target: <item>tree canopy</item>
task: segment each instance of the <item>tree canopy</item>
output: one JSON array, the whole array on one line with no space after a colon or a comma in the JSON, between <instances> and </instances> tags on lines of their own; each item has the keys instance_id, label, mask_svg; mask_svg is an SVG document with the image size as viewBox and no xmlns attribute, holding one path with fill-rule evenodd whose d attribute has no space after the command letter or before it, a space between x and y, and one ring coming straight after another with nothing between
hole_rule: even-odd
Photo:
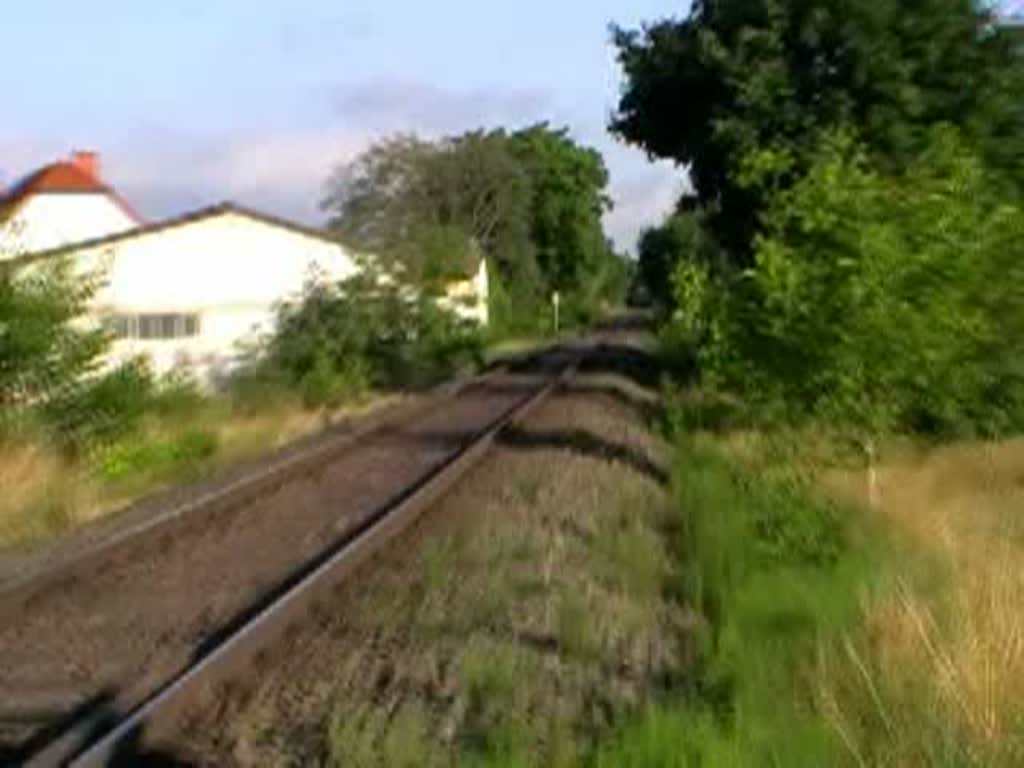
<instances>
[{"instance_id":1,"label":"tree canopy","mask_svg":"<svg viewBox=\"0 0 1024 768\"><path fill-rule=\"evenodd\" d=\"M1011 36L995 26L987 10L968 0L698 0L688 18L659 21L640 30L615 29L614 38L626 82L612 129L654 156L671 159L688 169L701 204L714 213L713 228L738 259L746 257L773 187L791 184L807 169L821 134L840 127L854 131L873 161L888 170L902 170L925 144L929 127L943 121L957 126L971 149L1007 183L1024 186L1024 85L1018 48ZM766 163L772 172L763 178Z\"/></svg>"},{"instance_id":2,"label":"tree canopy","mask_svg":"<svg viewBox=\"0 0 1024 768\"><path fill-rule=\"evenodd\" d=\"M495 294L536 320L536 306L555 290L565 293L575 307L624 290L625 265L605 238L601 218L610 205L606 192L608 173L600 153L574 142L566 131L540 124L516 132L476 131L431 142L408 136L387 139L371 147L353 163L338 169L329 181L324 206L330 215L330 227L354 245L399 265L417 281L426 282L464 272L475 259L486 258L497 268Z\"/></svg>"},{"instance_id":3,"label":"tree canopy","mask_svg":"<svg viewBox=\"0 0 1024 768\"><path fill-rule=\"evenodd\" d=\"M811 418L858 433L867 446L880 431L901 430L939 434L1000 434L1024 428L1024 283L1021 222L1024 204L1024 61L1018 41L972 0L699 0L689 16L614 34L626 82L612 129L654 156L670 158L689 171L696 197L641 241L640 268L651 294L668 308L671 338L695 354L704 382L736 394L760 413L795 419Z\"/></svg>"},{"instance_id":4,"label":"tree canopy","mask_svg":"<svg viewBox=\"0 0 1024 768\"><path fill-rule=\"evenodd\" d=\"M555 131L542 124L510 135L510 148L529 178L531 193L531 236L539 266L546 277L549 288L572 290L594 275L607 255L608 248L602 228L601 217L611 204L605 192L609 179L603 159L598 151L578 146L569 136L566 130Z\"/></svg>"},{"instance_id":5,"label":"tree canopy","mask_svg":"<svg viewBox=\"0 0 1024 768\"><path fill-rule=\"evenodd\" d=\"M674 291L692 332L701 336L701 356L707 376L754 403L780 409L788 416L811 416L870 435L899 428L934 434L1000 434L1024 423L1024 355L1019 339L1024 330L1024 210L1017 201L1002 198L987 172L950 127L938 127L918 162L896 177L871 168L865 151L844 134L829 135L819 146L811 170L792 187L773 196L765 231L756 239L752 269L714 280L685 261L677 269Z\"/></svg>"},{"instance_id":6,"label":"tree canopy","mask_svg":"<svg viewBox=\"0 0 1024 768\"><path fill-rule=\"evenodd\" d=\"M477 132L429 143L412 136L399 136L376 143L353 162L338 169L329 182L323 208L330 214L329 227L355 245L404 266L416 279L465 271L474 244L504 265L531 260L528 225L529 207L528 178L509 151L503 134Z\"/></svg>"},{"instance_id":7,"label":"tree canopy","mask_svg":"<svg viewBox=\"0 0 1024 768\"><path fill-rule=\"evenodd\" d=\"M74 323L85 314L87 304L94 294L97 286L96 277L75 275L71 263L56 260L19 273L12 269L0 269L0 408L11 408L17 405L45 401L97 368L100 356L107 348L107 337L102 328Z\"/></svg>"}]
</instances>

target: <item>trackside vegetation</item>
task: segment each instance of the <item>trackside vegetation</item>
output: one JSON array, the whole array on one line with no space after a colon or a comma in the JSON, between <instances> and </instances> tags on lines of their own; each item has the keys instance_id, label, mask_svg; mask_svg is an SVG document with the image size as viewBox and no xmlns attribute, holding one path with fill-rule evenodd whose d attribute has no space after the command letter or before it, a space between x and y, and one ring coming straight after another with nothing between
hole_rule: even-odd
<instances>
[{"instance_id":1,"label":"trackside vegetation","mask_svg":"<svg viewBox=\"0 0 1024 768\"><path fill-rule=\"evenodd\" d=\"M677 16L611 32L624 80L609 130L632 146L686 170L689 188L662 224L641 235L635 270L603 236L609 174L600 155L547 124L426 139L405 135L385 138L328 178L323 206L331 230L356 251L374 254L372 268L341 284L312 281L303 296L280 308L277 330L253 349L251 362L214 397L180 377L157 381L142 361L103 370L104 331L79 322L99 278L77 279L60 263L18 276L0 271L0 461L5 473L0 543L22 543L67 529L92 511L280 441L375 398L416 389L481 363L494 342L545 335L553 325L551 295L560 295L563 327L583 328L626 295L650 307L658 338L657 383L596 374L498 447L504 463L452 492L466 523L408 550L415 570L383 568L367 575L367 594L333 631L367 660L346 665L312 653L324 678L295 697L319 718L310 728L264 690L275 721L239 724L247 753L339 765L606 766L1015 766L1024 764L1024 285L1024 47L982 1L968 0L697 0ZM490 268L492 325L484 332L437 308L445 285L473 274L482 262Z\"/></svg>"},{"instance_id":2,"label":"trackside vegetation","mask_svg":"<svg viewBox=\"0 0 1024 768\"><path fill-rule=\"evenodd\" d=\"M481 258L490 266L492 333L537 335L552 327L551 295L557 291L562 299L560 322L565 327L584 325L599 316L603 307L621 302L629 281L629 261L616 252L603 232L602 215L612 206L607 194L608 172L601 154L574 141L567 131L543 123L516 131L475 131L428 141L412 136L395 136L379 141L353 162L337 168L328 185L324 205L332 230L356 248L378 255L385 269L401 268L414 282L432 284L446 277L472 274Z\"/></svg>"},{"instance_id":3,"label":"trackside vegetation","mask_svg":"<svg viewBox=\"0 0 1024 768\"><path fill-rule=\"evenodd\" d=\"M699 616L697 660L691 685L653 705L597 753L601 765L1016 765L1023 759L1024 721L1014 695L1024 654L1011 638L1020 629L1008 602L1021 547L1020 435L1024 425L1024 280L1021 152L1024 147L1024 64L1017 34L1003 27L985 4L952 0L804 3L797 0L707 0L680 17L613 32L626 83L611 129L645 151L688 167L692 187L664 223L641 237L634 295L657 308L664 352L674 371L675 500L679 508L678 592Z\"/></svg>"},{"instance_id":4,"label":"trackside vegetation","mask_svg":"<svg viewBox=\"0 0 1024 768\"><path fill-rule=\"evenodd\" d=\"M1017 698L1024 661L1013 637L1020 629L1012 594L1020 585L1021 540L1004 541L1007 529L1020 530L1019 442L994 446L973 444L940 451L905 448L886 465L882 505L869 511L863 484L848 452L807 448L809 436L722 435L706 432L679 437L674 472L675 515L668 533L675 564L670 591L699 614L693 675L677 688L652 699L643 713L627 720L611 738L597 747L590 764L601 766L918 765L953 766L1013 766L1024 757L1024 712Z\"/></svg>"}]
</instances>

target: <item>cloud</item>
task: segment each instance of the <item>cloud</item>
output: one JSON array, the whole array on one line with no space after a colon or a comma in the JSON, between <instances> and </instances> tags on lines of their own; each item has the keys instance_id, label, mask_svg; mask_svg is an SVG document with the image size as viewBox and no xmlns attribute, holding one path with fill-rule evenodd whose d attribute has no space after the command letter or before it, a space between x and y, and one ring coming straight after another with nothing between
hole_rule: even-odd
<instances>
[{"instance_id":1,"label":"cloud","mask_svg":"<svg viewBox=\"0 0 1024 768\"><path fill-rule=\"evenodd\" d=\"M336 128L326 128L321 130L296 132L269 132L243 139L206 140L197 144L167 147L155 154L140 147L119 154L108 163L110 178L145 212L156 216L225 199L229 199L311 223L321 218L318 209L324 182L337 164L349 161L369 145L371 138L368 134Z\"/></svg>"},{"instance_id":2,"label":"cloud","mask_svg":"<svg viewBox=\"0 0 1024 768\"><path fill-rule=\"evenodd\" d=\"M384 79L339 86L333 95L332 104L339 118L346 124L379 133L414 132L429 136L469 130L479 127L518 126L550 118L553 111L552 95L541 90L521 89L452 91L416 81Z\"/></svg>"},{"instance_id":3,"label":"cloud","mask_svg":"<svg viewBox=\"0 0 1024 768\"><path fill-rule=\"evenodd\" d=\"M395 132L415 132L428 137L483 127L515 127L546 120L555 125L572 124L577 139L593 145L604 153L612 176L611 193L616 207L606 218L607 231L621 249L632 249L639 230L660 220L672 206L682 188L681 173L664 164L649 164L642 154L611 141L600 121L573 121L571 114L561 112L550 94L536 90L450 90L405 80L377 80L336 87L329 99L335 115L317 126L297 128L262 127L243 135L207 135L181 132L149 125L137 128L134 133L93 139L91 147L101 152L105 177L148 218L158 219L227 199L315 225L323 219L319 206L326 178L339 163L349 162L376 139ZM0 137L0 183L6 183L42 164L66 155L75 146L64 137Z\"/></svg>"},{"instance_id":4,"label":"cloud","mask_svg":"<svg viewBox=\"0 0 1024 768\"><path fill-rule=\"evenodd\" d=\"M640 152L624 152L623 156L611 158L609 164L612 170L611 196L614 203L614 209L606 214L604 222L606 231L620 249L632 252L643 229L660 223L673 208L686 186L685 176L671 163L647 163Z\"/></svg>"}]
</instances>

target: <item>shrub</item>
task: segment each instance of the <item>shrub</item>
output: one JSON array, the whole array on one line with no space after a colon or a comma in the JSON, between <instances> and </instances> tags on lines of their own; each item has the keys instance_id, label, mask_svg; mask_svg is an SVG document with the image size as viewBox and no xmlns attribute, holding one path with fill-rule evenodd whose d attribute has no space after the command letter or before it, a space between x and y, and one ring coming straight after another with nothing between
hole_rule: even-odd
<instances>
[{"instance_id":1,"label":"shrub","mask_svg":"<svg viewBox=\"0 0 1024 768\"><path fill-rule=\"evenodd\" d=\"M867 440L886 430L911 430L941 435L998 434L1024 427L1024 306L1024 213L1016 203L1007 202L998 185L963 148L951 130L936 129L929 151L904 174L892 177L872 169L856 143L843 133L826 139L808 175L775 197L755 246L754 267L741 273L718 276L688 261L676 270L675 289L680 310L673 322L698 344L701 368L710 381L743 396L749 403L791 418L814 417L851 430Z\"/></svg>"},{"instance_id":2,"label":"shrub","mask_svg":"<svg viewBox=\"0 0 1024 768\"><path fill-rule=\"evenodd\" d=\"M149 368L143 362L131 362L103 375L70 383L41 407L43 418L62 448L72 454L77 454L88 448L114 441L138 430L154 401L155 383Z\"/></svg>"},{"instance_id":3,"label":"shrub","mask_svg":"<svg viewBox=\"0 0 1024 768\"><path fill-rule=\"evenodd\" d=\"M109 446L99 451L96 458L96 466L100 476L109 481L115 481L144 476L165 476L171 474L186 474L194 472L203 462L213 456L218 450L218 441L214 434L201 430L192 430L167 439L153 438L129 441Z\"/></svg>"},{"instance_id":4,"label":"shrub","mask_svg":"<svg viewBox=\"0 0 1024 768\"><path fill-rule=\"evenodd\" d=\"M365 395L369 387L369 378L364 360L354 357L343 360L334 365L324 356L318 357L311 370L306 373L300 381L303 403L307 408L336 407L344 402L356 400Z\"/></svg>"},{"instance_id":5,"label":"shrub","mask_svg":"<svg viewBox=\"0 0 1024 768\"><path fill-rule=\"evenodd\" d=\"M79 321L99 285L98 276L75 274L70 263L62 260L54 260L15 271L0 265L0 409L19 408L46 401L94 370L109 341L102 329Z\"/></svg>"},{"instance_id":6,"label":"shrub","mask_svg":"<svg viewBox=\"0 0 1024 768\"><path fill-rule=\"evenodd\" d=\"M243 413L256 413L291 402L295 399L295 393L291 378L285 370L264 360L255 362L235 372L228 380L225 389L228 402L233 410Z\"/></svg>"},{"instance_id":7,"label":"shrub","mask_svg":"<svg viewBox=\"0 0 1024 768\"><path fill-rule=\"evenodd\" d=\"M156 382L151 401L151 412L161 419L186 419L195 416L207 403L196 381L188 372L180 371L173 371Z\"/></svg>"},{"instance_id":8,"label":"shrub","mask_svg":"<svg viewBox=\"0 0 1024 768\"><path fill-rule=\"evenodd\" d=\"M482 340L478 329L437 305L434 297L367 268L356 276L335 285L312 281L299 302L280 307L277 330L268 345L264 365L279 372L302 392L303 401L312 408L361 397L370 386L385 389L417 387L433 383L461 367L478 364L482 358Z\"/></svg>"},{"instance_id":9,"label":"shrub","mask_svg":"<svg viewBox=\"0 0 1024 768\"><path fill-rule=\"evenodd\" d=\"M840 765L844 752L838 736L820 710L811 680L819 654L856 625L862 592L876 571L873 555L860 551L860 541L849 535L850 520L834 505L815 494L807 481L789 469L754 469L737 463L711 440L681 438L674 465L673 486L676 501L667 532L676 571L671 591L702 617L693 629L697 666L682 696L664 701L642 713L595 753L595 765L732 765Z\"/></svg>"}]
</instances>

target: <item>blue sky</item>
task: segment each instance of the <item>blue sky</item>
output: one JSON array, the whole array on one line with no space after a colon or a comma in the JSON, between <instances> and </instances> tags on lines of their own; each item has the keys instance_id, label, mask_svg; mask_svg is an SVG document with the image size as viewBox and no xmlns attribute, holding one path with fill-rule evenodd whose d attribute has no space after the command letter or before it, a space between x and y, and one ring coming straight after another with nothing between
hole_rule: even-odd
<instances>
[{"instance_id":1,"label":"blue sky","mask_svg":"<svg viewBox=\"0 0 1024 768\"><path fill-rule=\"evenodd\" d=\"M149 216L159 217L226 198L314 222L324 178L335 164L351 158L375 138L400 130L432 136L487 125L521 125L542 120L568 125L578 139L602 149L612 172L612 195L618 207L607 219L608 230L623 246L631 246L638 229L661 218L683 186L683 174L666 164L650 164L641 152L618 145L604 130L619 89L619 76L607 36L611 20L626 26L686 11L688 0L391 0L246 0L167 0L157 3L116 0L34 0L4 10L4 67L0 76L0 92L5 103L0 121L0 178L5 181L78 147L100 150L106 176Z\"/></svg>"}]
</instances>

